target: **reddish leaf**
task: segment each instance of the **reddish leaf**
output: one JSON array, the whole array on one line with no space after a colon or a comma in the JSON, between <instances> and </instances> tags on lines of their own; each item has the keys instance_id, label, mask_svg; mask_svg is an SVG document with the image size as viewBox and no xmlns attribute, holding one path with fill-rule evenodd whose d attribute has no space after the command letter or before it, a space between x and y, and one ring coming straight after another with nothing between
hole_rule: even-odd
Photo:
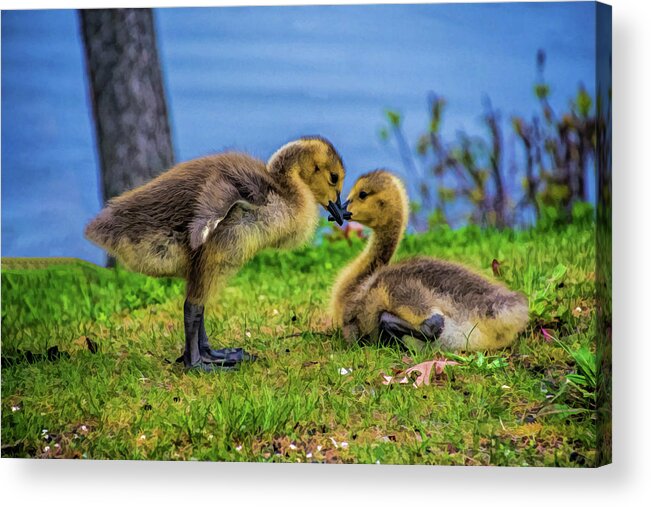
<instances>
[{"instance_id":1,"label":"reddish leaf","mask_svg":"<svg viewBox=\"0 0 651 507\"><path fill-rule=\"evenodd\" d=\"M495 277L501 277L500 263L497 259L493 259L492 262L492 267L493 273Z\"/></svg>"},{"instance_id":2,"label":"reddish leaf","mask_svg":"<svg viewBox=\"0 0 651 507\"><path fill-rule=\"evenodd\" d=\"M344 235L347 240L352 236L355 235L360 238L364 238L364 229L362 225L356 222L352 222L348 221L344 227Z\"/></svg>"},{"instance_id":3,"label":"reddish leaf","mask_svg":"<svg viewBox=\"0 0 651 507\"><path fill-rule=\"evenodd\" d=\"M460 363L446 359L434 359L432 360L423 362L415 365L409 368L402 373L395 376L390 376L383 374L383 384L386 385L393 383L399 383L401 384L408 383L410 375L415 372L420 374L415 380L413 384L414 387L418 387L422 385L429 385L433 369L435 376L441 375L444 371L446 365L456 365Z\"/></svg>"},{"instance_id":4,"label":"reddish leaf","mask_svg":"<svg viewBox=\"0 0 651 507\"><path fill-rule=\"evenodd\" d=\"M545 341L549 343L553 341L553 337L545 328L541 328L541 331Z\"/></svg>"}]
</instances>

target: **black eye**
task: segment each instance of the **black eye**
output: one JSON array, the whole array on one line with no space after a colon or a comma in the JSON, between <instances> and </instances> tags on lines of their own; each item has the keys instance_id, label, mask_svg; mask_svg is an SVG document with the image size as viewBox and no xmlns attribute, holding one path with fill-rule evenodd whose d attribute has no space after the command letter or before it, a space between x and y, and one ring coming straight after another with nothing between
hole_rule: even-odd
<instances>
[{"instance_id":1,"label":"black eye","mask_svg":"<svg viewBox=\"0 0 651 507\"><path fill-rule=\"evenodd\" d=\"M317 171L318 173L320 169L318 165L315 165L314 168L315 174Z\"/></svg>"},{"instance_id":2,"label":"black eye","mask_svg":"<svg viewBox=\"0 0 651 507\"><path fill-rule=\"evenodd\" d=\"M361 191L358 196L360 200L364 200L368 195L365 191Z\"/></svg>"},{"instance_id":3,"label":"black eye","mask_svg":"<svg viewBox=\"0 0 651 507\"><path fill-rule=\"evenodd\" d=\"M338 180L339 179L338 174L331 173L331 180L332 184L337 184Z\"/></svg>"}]
</instances>

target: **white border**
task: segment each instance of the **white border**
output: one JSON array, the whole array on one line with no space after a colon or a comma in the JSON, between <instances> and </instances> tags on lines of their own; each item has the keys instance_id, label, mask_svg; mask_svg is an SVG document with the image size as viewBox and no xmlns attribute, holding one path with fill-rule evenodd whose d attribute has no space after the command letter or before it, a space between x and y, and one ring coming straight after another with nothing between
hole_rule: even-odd
<instances>
[{"instance_id":1,"label":"white border","mask_svg":"<svg viewBox=\"0 0 651 507\"><path fill-rule=\"evenodd\" d=\"M648 66L651 36L648 1L613 0L614 124L614 209L613 217L614 303L614 465L596 470L451 467L282 465L198 463L1 460L2 496L8 506L38 503L49 505L120 505L127 504L222 505L225 501L239 504L282 505L295 504L339 506L356 505L405 505L419 499L429 505L497 505L501 506L646 505L651 498L649 381L651 350L648 288L650 284L649 233L651 176L649 129L651 85ZM1 9L140 6L275 5L362 3L428 3L432 2L304 1L193 1L187 4L166 0L130 2L123 1L53 0L0 0Z\"/></svg>"}]
</instances>

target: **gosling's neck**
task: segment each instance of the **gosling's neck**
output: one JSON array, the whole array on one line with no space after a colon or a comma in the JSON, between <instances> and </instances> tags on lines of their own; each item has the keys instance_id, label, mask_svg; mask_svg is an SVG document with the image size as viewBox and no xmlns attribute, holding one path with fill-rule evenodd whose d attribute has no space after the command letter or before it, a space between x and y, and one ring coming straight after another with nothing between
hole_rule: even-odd
<instances>
[{"instance_id":1,"label":"gosling's neck","mask_svg":"<svg viewBox=\"0 0 651 507\"><path fill-rule=\"evenodd\" d=\"M341 324L345 305L349 302L356 289L377 270L388 264L395 253L403 236L406 225L403 220L373 230L370 238L363 252L350 264L344 269L334 286L332 304L332 311L336 320Z\"/></svg>"},{"instance_id":2,"label":"gosling's neck","mask_svg":"<svg viewBox=\"0 0 651 507\"><path fill-rule=\"evenodd\" d=\"M388 264L395 253L403 236L404 231L404 227L402 223L395 223L385 227L374 229L367 245L363 252L354 263L358 271L357 278L365 278L370 275L378 269Z\"/></svg>"},{"instance_id":3,"label":"gosling's neck","mask_svg":"<svg viewBox=\"0 0 651 507\"><path fill-rule=\"evenodd\" d=\"M282 202L281 211L273 226L277 229L276 234L284 238L277 243L285 248L292 248L304 244L314 235L318 222L318 203L310 188L300 176L299 168L297 164L282 163L274 157L272 162L276 159L275 163L267 163L267 169L271 174L275 182L274 193Z\"/></svg>"}]
</instances>

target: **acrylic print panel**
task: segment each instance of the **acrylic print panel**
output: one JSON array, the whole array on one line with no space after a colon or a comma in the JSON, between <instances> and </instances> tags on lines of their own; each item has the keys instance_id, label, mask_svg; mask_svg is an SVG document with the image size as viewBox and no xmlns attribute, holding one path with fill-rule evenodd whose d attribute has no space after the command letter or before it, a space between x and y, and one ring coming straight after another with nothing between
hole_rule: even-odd
<instances>
[{"instance_id":1,"label":"acrylic print panel","mask_svg":"<svg viewBox=\"0 0 651 507\"><path fill-rule=\"evenodd\" d=\"M611 377L611 7L586 1L544 4L525 3L15 11L2 11L2 457L589 467L610 463Z\"/></svg>"}]
</instances>

